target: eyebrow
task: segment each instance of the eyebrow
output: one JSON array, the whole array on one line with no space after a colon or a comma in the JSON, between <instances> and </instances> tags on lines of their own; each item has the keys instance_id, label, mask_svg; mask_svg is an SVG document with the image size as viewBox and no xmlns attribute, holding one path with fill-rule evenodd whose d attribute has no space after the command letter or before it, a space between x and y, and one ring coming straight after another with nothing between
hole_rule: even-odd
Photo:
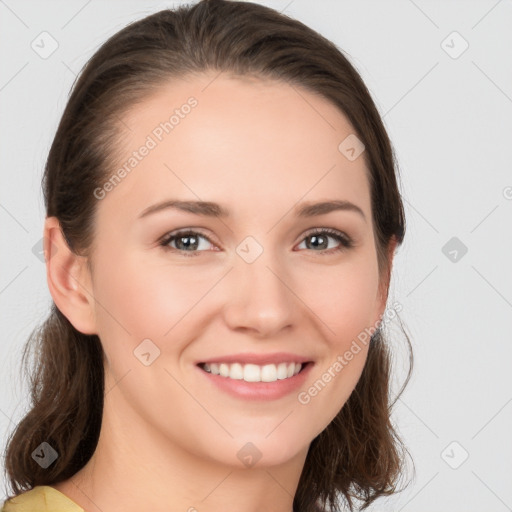
<instances>
[{"instance_id":1,"label":"eyebrow","mask_svg":"<svg viewBox=\"0 0 512 512\"><path fill-rule=\"evenodd\" d=\"M202 201L188 201L170 199L150 206L143 210L139 217L142 218L154 213L169 209L174 209L198 215L219 218L225 218L230 217L230 212L219 204L214 202ZM366 217L362 209L353 203L345 200L331 200L320 202L308 202L302 203L294 208L295 215L299 217L305 218L323 215L335 211L351 211L359 214L366 222Z\"/></svg>"}]
</instances>

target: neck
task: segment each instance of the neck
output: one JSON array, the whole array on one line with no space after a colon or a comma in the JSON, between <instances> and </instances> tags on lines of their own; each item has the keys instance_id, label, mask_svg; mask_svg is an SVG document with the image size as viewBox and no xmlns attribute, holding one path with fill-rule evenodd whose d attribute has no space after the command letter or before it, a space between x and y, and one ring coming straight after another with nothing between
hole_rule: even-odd
<instances>
[{"instance_id":1,"label":"neck","mask_svg":"<svg viewBox=\"0 0 512 512\"><path fill-rule=\"evenodd\" d=\"M252 467L244 467L242 463L230 465L209 458L202 445L195 454L174 443L147 423L143 422L128 403L122 399L122 394L114 388L105 398L101 432L95 453L85 466L72 477L53 486L73 500L87 512L137 512L141 510L164 512L175 510L190 512L224 512L228 509L244 512L259 512L264 509L279 512L293 512L293 500L308 450L307 446L290 460L278 465L265 466L257 463ZM234 443L243 447L244 442Z\"/></svg>"}]
</instances>

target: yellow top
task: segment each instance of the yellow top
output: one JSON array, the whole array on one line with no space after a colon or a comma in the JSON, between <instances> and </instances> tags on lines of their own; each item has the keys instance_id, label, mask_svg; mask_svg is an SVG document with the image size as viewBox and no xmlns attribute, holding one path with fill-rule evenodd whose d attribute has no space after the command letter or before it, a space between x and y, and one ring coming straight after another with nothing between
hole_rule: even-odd
<instances>
[{"instance_id":1,"label":"yellow top","mask_svg":"<svg viewBox=\"0 0 512 512\"><path fill-rule=\"evenodd\" d=\"M0 512L84 512L84 510L68 497L56 489L50 486L43 485L34 487L34 488L4 502Z\"/></svg>"}]
</instances>

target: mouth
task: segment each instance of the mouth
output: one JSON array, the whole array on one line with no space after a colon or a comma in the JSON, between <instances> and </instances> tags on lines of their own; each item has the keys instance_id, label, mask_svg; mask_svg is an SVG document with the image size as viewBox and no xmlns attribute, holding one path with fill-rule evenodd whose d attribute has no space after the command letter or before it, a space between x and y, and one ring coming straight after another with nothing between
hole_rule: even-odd
<instances>
[{"instance_id":1,"label":"mouth","mask_svg":"<svg viewBox=\"0 0 512 512\"><path fill-rule=\"evenodd\" d=\"M248 363L247 364L222 362L218 363L198 363L197 366L202 370L207 373L231 380L235 380L244 381L250 383L270 383L283 380L288 380L305 371L314 362L306 361L301 363L290 361L284 361L277 364L268 364L260 365Z\"/></svg>"},{"instance_id":2,"label":"mouth","mask_svg":"<svg viewBox=\"0 0 512 512\"><path fill-rule=\"evenodd\" d=\"M265 355L244 353L230 356L226 355L196 364L197 370L204 378L207 385L217 389L244 403L248 401L255 401L260 403L283 399L288 399L302 387L310 377L315 362L304 357L289 353L269 354Z\"/></svg>"}]
</instances>

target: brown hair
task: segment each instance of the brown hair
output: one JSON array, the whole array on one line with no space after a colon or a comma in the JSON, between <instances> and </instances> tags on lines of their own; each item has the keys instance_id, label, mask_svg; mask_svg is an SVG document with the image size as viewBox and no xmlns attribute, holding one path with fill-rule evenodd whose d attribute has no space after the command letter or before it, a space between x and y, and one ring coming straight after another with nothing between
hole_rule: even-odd
<instances>
[{"instance_id":1,"label":"brown hair","mask_svg":"<svg viewBox=\"0 0 512 512\"><path fill-rule=\"evenodd\" d=\"M72 251L86 256L92 253L94 219L96 200L93 191L102 183L114 164L120 144L120 115L160 86L176 77L213 70L234 75L250 75L300 86L331 101L347 117L359 139L364 143L375 230L375 240L381 276L390 277L387 249L393 236L401 245L405 231L405 217L396 177L398 171L390 141L373 101L359 74L335 45L302 23L264 6L252 3L221 0L203 0L194 5L159 11L127 26L107 40L87 63L74 85L47 159L43 181L46 215L58 217L64 237ZM51 313L44 323L32 333L23 353L23 361L28 357L31 341L36 352L35 369L31 375L31 408L11 435L5 453L5 469L15 496L37 485L52 485L69 478L85 465L95 451L101 426L104 389L104 355L99 337L78 332L53 303ZM401 475L406 451L391 422L390 357L383 333L378 329L371 338L366 364L356 387L336 417L311 443L293 504L293 511L305 512L338 508L341 497L353 511L354 499L361 500L364 509L379 496L392 494ZM47 442L60 454L55 462L44 470L30 455L43 442Z\"/></svg>"}]
</instances>

